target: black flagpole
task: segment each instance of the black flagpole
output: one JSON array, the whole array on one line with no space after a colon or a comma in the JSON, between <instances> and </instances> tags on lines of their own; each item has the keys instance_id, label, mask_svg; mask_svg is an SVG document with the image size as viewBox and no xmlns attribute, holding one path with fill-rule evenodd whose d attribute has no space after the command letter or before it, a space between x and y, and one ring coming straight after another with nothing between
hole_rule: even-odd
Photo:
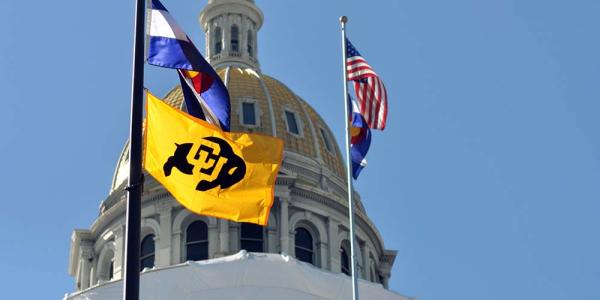
<instances>
[{"instance_id":1,"label":"black flagpole","mask_svg":"<svg viewBox=\"0 0 600 300\"><path fill-rule=\"evenodd\" d=\"M133 57L131 107L130 132L130 146L129 159L130 169L127 189L127 201L126 224L125 265L123 292L123 300L139 300L140 267L140 238L141 216L141 194L143 185L142 170L142 133L143 111L144 95L143 91L144 59L144 40L145 34L144 30L145 12L145 0L136 0Z\"/></svg>"}]
</instances>

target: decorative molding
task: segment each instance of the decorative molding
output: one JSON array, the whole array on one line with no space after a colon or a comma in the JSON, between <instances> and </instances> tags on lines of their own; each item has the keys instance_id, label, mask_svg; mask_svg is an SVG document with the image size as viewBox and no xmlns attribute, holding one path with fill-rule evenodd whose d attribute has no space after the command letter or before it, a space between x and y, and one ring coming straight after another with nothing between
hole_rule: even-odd
<instances>
[{"instance_id":1,"label":"decorative molding","mask_svg":"<svg viewBox=\"0 0 600 300\"><path fill-rule=\"evenodd\" d=\"M159 214L163 214L168 212L171 211L173 204L173 202L169 199L167 197L163 197L156 201L155 205L156 209L156 210Z\"/></svg>"},{"instance_id":2,"label":"decorative molding","mask_svg":"<svg viewBox=\"0 0 600 300\"><path fill-rule=\"evenodd\" d=\"M258 79L261 86L266 97L269 110L271 124L272 132L272 136L277 137L277 123L276 123L274 110L273 103L270 93L266 85L266 84L261 76L257 74L257 79Z\"/></svg>"},{"instance_id":3,"label":"decorative molding","mask_svg":"<svg viewBox=\"0 0 600 300\"><path fill-rule=\"evenodd\" d=\"M322 154L321 153L321 149L317 134L312 120L306 109L304 101L301 101L299 97L294 93L290 91L290 92L294 97L299 104L306 118L313 137L313 142L315 149L316 156L316 160L319 162L323 162Z\"/></svg>"},{"instance_id":4,"label":"decorative molding","mask_svg":"<svg viewBox=\"0 0 600 300\"><path fill-rule=\"evenodd\" d=\"M151 218L143 218L141 222L141 239L143 239L146 235L150 234L154 234L155 238L157 241L160 237L160 226L158 222L155 219ZM151 230L153 232L148 232L143 229L147 228Z\"/></svg>"},{"instance_id":5,"label":"decorative molding","mask_svg":"<svg viewBox=\"0 0 600 300\"><path fill-rule=\"evenodd\" d=\"M347 205L338 198L336 202L332 199L313 190L303 189L297 185L292 191L292 195L298 196L305 199L310 200L335 210L346 216L348 215L347 209ZM359 211L354 211L357 217L355 220L356 224L366 232L367 236L374 237L376 238L376 242L374 242L378 253L383 253L384 249L382 237L375 227L365 214Z\"/></svg>"},{"instance_id":6,"label":"decorative molding","mask_svg":"<svg viewBox=\"0 0 600 300\"><path fill-rule=\"evenodd\" d=\"M227 88L228 87L230 76L230 72L231 66L229 66L225 68L224 80L224 84ZM208 45L207 47L209 47Z\"/></svg>"},{"instance_id":7,"label":"decorative molding","mask_svg":"<svg viewBox=\"0 0 600 300\"><path fill-rule=\"evenodd\" d=\"M94 254L93 243L90 241L85 241L80 244L80 257L89 261L90 261L94 258Z\"/></svg>"}]
</instances>

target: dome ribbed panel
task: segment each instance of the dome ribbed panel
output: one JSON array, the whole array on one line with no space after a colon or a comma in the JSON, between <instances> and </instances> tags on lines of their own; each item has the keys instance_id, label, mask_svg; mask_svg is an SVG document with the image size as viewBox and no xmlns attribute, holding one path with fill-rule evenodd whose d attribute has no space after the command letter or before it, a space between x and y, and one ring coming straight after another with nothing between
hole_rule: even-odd
<instances>
[{"instance_id":1,"label":"dome ribbed panel","mask_svg":"<svg viewBox=\"0 0 600 300\"><path fill-rule=\"evenodd\" d=\"M273 109L278 130L278 136L284 140L286 149L306 156L315 159L317 155L314 146L314 139L308 121L305 117L301 105L296 99L294 94L284 85L280 82L270 77L263 75L263 79L273 102ZM294 113L298 121L297 124L301 131L301 135L299 136L289 132L286 125L285 114L286 109Z\"/></svg>"},{"instance_id":2,"label":"dome ribbed panel","mask_svg":"<svg viewBox=\"0 0 600 300\"><path fill-rule=\"evenodd\" d=\"M328 168L333 172L342 178L345 178L345 168L342 162L342 155L338 146L338 144L333 133L322 119L316 112L313 108L304 101L302 101L302 104L306 110L314 125L317 137L317 142L321 150L321 155L323 160ZM326 146L320 131L322 127L328 134L329 140L332 146L332 151L327 150Z\"/></svg>"},{"instance_id":3,"label":"dome ribbed panel","mask_svg":"<svg viewBox=\"0 0 600 300\"><path fill-rule=\"evenodd\" d=\"M181 109L182 107L183 99L183 95L181 87L178 84L178 86L174 88L167 93L163 99L164 102L175 108Z\"/></svg>"},{"instance_id":4,"label":"dome ribbed panel","mask_svg":"<svg viewBox=\"0 0 600 300\"><path fill-rule=\"evenodd\" d=\"M231 131L255 132L268 135L272 135L272 130L271 117L269 111L268 102L259 80L255 74L245 71L239 68L232 67L229 72L228 86L231 102ZM257 104L259 123L257 127L249 127L241 125L241 121L242 113L241 104L244 100L248 100Z\"/></svg>"},{"instance_id":5,"label":"dome ribbed panel","mask_svg":"<svg viewBox=\"0 0 600 300\"><path fill-rule=\"evenodd\" d=\"M273 132L273 119L277 130L277 136L284 141L285 149L318 161L318 152L325 167L341 178L345 178L345 168L342 155L333 133L320 116L307 102L297 96L285 85L274 78L261 74L259 79L257 74L249 69L242 69L238 67L230 67L227 83L231 101L231 130L241 132L254 132L271 136ZM255 127L243 126L240 121L242 111L241 104L245 99L255 103L258 113L259 126ZM124 177L126 180L127 160L123 154L118 161L112 185L111 192L121 185ZM183 102L183 94L180 86L176 86L165 95L163 99L170 106L181 109ZM290 133L286 125L285 114L286 109L294 112L302 132L300 136ZM321 132L321 128L326 131L333 147L332 151L327 150ZM271 99L274 117L272 119L265 88ZM226 69L222 68L217 70L218 75L225 81ZM261 78L264 84L264 89L261 83Z\"/></svg>"}]
</instances>

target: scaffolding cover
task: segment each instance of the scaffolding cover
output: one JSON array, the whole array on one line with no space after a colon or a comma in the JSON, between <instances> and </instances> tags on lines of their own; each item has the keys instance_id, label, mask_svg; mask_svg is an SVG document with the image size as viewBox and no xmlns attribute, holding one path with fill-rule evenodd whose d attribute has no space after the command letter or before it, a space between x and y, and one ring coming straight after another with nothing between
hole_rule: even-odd
<instances>
[{"instance_id":1,"label":"scaffolding cover","mask_svg":"<svg viewBox=\"0 0 600 300\"><path fill-rule=\"evenodd\" d=\"M146 269L142 272L140 282L140 299L147 300L180 299L245 300L249 299L274 300L294 300L351 299L351 278L343 274L330 272L299 261L287 255L264 253L248 253L243 250L238 253L230 256L203 261L191 262L160 268ZM82 291L65 296L64 300L107 300L120 299L122 295L122 279L103 283ZM407 300L411 299L385 289L380 285L359 279L359 299L396 300Z\"/></svg>"}]
</instances>

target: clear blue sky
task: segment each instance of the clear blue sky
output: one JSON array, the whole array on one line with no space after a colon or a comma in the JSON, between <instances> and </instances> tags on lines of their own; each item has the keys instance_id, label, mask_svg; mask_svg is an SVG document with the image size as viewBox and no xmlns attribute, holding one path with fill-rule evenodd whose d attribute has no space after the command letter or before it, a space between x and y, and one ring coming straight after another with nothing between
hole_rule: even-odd
<instances>
[{"instance_id":1,"label":"clear blue sky","mask_svg":"<svg viewBox=\"0 0 600 300\"><path fill-rule=\"evenodd\" d=\"M259 34L259 58L264 72L279 79L312 104L337 133L338 141L342 135L340 38L337 20L342 13L350 16L349 37L385 81L391 99L387 131L375 133L367 166L356 184L368 212L383 235L387 247L398 251L390 286L394 290L426 300L537 299L600 299L600 117L600 1L509 0L351 1L258 1L265 15L265 23ZM0 14L0 152L2 204L0 211L0 279L4 299L56 299L73 290L73 281L67 274L70 232L75 228L88 228L98 213L98 204L107 196L116 161L128 134L133 1L36 1L4 0ZM206 0L163 0L171 12L201 49L205 40L196 19ZM160 96L177 83L175 72L148 67L146 84Z\"/></svg>"}]
</instances>

